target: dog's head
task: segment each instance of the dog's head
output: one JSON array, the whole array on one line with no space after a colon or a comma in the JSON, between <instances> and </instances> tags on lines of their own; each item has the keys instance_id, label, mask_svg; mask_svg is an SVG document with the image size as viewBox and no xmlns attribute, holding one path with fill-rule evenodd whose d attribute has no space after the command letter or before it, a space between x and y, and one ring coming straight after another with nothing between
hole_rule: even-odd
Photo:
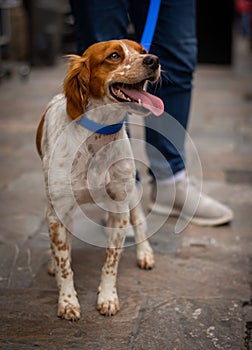
<instances>
[{"instance_id":1,"label":"dog's head","mask_svg":"<svg viewBox=\"0 0 252 350\"><path fill-rule=\"evenodd\" d=\"M148 114L151 112L158 116L163 113L163 102L158 98L146 92L145 88L147 81L156 82L160 75L160 65L158 57L147 53L143 46L133 41L127 40L112 40L110 41L97 43L91 46L84 52L82 56L71 55L69 69L64 84L64 89L67 102L67 112L72 119L79 117L89 106L92 107L92 101L96 101L95 105L114 103L122 104L129 111L133 110L140 114Z\"/></svg>"}]
</instances>

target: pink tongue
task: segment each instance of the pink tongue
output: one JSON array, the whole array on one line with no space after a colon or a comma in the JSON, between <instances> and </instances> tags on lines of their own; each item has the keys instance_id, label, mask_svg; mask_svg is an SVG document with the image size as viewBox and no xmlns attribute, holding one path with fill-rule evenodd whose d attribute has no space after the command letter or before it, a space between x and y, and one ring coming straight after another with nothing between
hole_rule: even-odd
<instances>
[{"instance_id":1,"label":"pink tongue","mask_svg":"<svg viewBox=\"0 0 252 350\"><path fill-rule=\"evenodd\" d=\"M120 87L120 91L121 90L128 96L133 99L137 101L140 99L143 106L149 110L156 116L160 116L164 111L164 106L163 101L159 98L143 90L124 88L126 87Z\"/></svg>"}]
</instances>

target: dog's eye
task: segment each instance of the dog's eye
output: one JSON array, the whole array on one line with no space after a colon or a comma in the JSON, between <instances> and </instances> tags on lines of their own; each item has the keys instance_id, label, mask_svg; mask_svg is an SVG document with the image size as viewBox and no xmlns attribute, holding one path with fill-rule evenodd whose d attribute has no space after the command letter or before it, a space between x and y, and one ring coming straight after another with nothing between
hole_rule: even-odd
<instances>
[{"instance_id":1,"label":"dog's eye","mask_svg":"<svg viewBox=\"0 0 252 350\"><path fill-rule=\"evenodd\" d=\"M110 54L107 58L115 61L116 60L120 59L121 57L121 56L118 52L114 52Z\"/></svg>"},{"instance_id":2,"label":"dog's eye","mask_svg":"<svg viewBox=\"0 0 252 350\"><path fill-rule=\"evenodd\" d=\"M146 49L142 49L141 55L142 54L147 54L147 50Z\"/></svg>"}]
</instances>

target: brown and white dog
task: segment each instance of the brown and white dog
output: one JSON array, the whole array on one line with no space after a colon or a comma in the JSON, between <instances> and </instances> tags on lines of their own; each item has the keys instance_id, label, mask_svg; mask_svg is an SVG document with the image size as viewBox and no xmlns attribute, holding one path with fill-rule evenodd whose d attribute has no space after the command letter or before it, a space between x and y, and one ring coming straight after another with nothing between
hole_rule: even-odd
<instances>
[{"instance_id":1,"label":"brown and white dog","mask_svg":"<svg viewBox=\"0 0 252 350\"><path fill-rule=\"evenodd\" d=\"M159 116L163 111L162 101L144 90L147 81L156 82L160 75L160 66L158 57L148 54L140 44L129 40L114 40L95 44L89 47L82 56L71 55L68 72L64 82L64 94L56 95L49 104L38 128L37 135L37 148L42 160L48 200L47 217L56 278L59 291L58 306L58 316L70 320L80 319L80 307L74 285L71 264L71 224L65 224L70 222L73 210L73 201L69 199L69 192L73 193L78 204L107 201L108 218L106 226L107 238L106 260L102 270L101 281L98 290L97 308L103 315L113 315L120 309L116 288L117 268L125 237L129 226L134 228L138 263L141 268L150 269L155 265L153 252L146 238L145 218L140 205L136 204L137 187L135 183L135 166L131 148L124 126L118 131L107 135L92 131L78 124L78 121L84 112L90 120L103 125L113 125L121 122L128 111L145 116L151 112ZM64 172L70 159L71 157L71 167ZM70 183L72 191L64 190ZM108 163L112 159L109 169L104 169ZM105 148L101 157L98 152ZM115 153L117 161L113 161Z\"/></svg>"}]
</instances>

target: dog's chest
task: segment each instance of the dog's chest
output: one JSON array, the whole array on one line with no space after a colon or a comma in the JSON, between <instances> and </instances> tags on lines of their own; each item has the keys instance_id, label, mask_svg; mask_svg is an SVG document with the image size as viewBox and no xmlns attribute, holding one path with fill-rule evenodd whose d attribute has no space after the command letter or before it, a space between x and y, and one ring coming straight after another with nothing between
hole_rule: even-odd
<instances>
[{"instance_id":1,"label":"dog's chest","mask_svg":"<svg viewBox=\"0 0 252 350\"><path fill-rule=\"evenodd\" d=\"M91 183L99 186L110 181L110 175L113 170L114 164L119 161L128 157L129 153L125 144L125 140L121 139L114 135L109 135L93 134L87 138L87 139L77 152L74 158L71 171L72 181L75 191L80 187L89 187Z\"/></svg>"}]
</instances>

